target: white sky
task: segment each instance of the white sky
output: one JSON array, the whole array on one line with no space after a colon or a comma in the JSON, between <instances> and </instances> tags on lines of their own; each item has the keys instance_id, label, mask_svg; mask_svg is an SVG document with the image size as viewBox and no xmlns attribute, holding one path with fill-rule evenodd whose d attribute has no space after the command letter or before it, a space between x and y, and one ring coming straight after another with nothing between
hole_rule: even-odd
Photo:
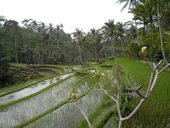
<instances>
[{"instance_id":1,"label":"white sky","mask_svg":"<svg viewBox=\"0 0 170 128\"><path fill-rule=\"evenodd\" d=\"M121 5L116 3L117 0L0 0L1 7L0 10L0 15L2 15L9 19L15 20L20 22L25 19L33 19L37 21L42 21L46 23L46 24L51 23L55 25L62 23L64 27L65 32L74 32L75 28L79 28L86 32L90 30L91 28L95 28L97 29L103 26L103 24L109 20L114 18L115 22L121 21L119 22L124 22L132 19L132 15L127 13L127 9L121 12L120 11L123 5L122 3Z\"/></svg>"}]
</instances>

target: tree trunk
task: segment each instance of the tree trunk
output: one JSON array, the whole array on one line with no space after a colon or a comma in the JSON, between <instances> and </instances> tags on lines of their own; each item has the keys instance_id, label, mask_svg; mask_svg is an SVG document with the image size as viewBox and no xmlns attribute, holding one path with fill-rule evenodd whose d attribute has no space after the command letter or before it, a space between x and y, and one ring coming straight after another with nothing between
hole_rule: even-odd
<instances>
[{"instance_id":1,"label":"tree trunk","mask_svg":"<svg viewBox=\"0 0 170 128\"><path fill-rule=\"evenodd\" d=\"M79 56L79 60L82 65L83 63L81 53L81 49L79 45L78 44Z\"/></svg>"},{"instance_id":2,"label":"tree trunk","mask_svg":"<svg viewBox=\"0 0 170 128\"><path fill-rule=\"evenodd\" d=\"M163 63L166 64L167 62L165 55L163 44L162 34L160 20L160 15L158 3L157 4L157 10L158 24L160 36L161 49L163 58Z\"/></svg>"},{"instance_id":3,"label":"tree trunk","mask_svg":"<svg viewBox=\"0 0 170 128\"><path fill-rule=\"evenodd\" d=\"M18 63L18 54L17 45L15 37L14 37L13 41L15 45L16 55L15 53L16 63Z\"/></svg>"},{"instance_id":4,"label":"tree trunk","mask_svg":"<svg viewBox=\"0 0 170 128\"><path fill-rule=\"evenodd\" d=\"M116 55L115 51L115 47L113 42L113 47L112 48L113 52L112 50L113 56L114 58L116 56L115 53Z\"/></svg>"},{"instance_id":5,"label":"tree trunk","mask_svg":"<svg viewBox=\"0 0 170 128\"><path fill-rule=\"evenodd\" d=\"M123 42L123 37L121 37L121 44L122 54L124 54L124 48L123 44L124 40Z\"/></svg>"}]
</instances>

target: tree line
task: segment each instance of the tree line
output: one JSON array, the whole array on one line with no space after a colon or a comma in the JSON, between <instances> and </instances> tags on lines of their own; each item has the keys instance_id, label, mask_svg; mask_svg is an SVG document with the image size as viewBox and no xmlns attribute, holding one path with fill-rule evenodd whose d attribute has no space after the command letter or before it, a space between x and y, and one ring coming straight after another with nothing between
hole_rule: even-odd
<instances>
[{"instance_id":1,"label":"tree line","mask_svg":"<svg viewBox=\"0 0 170 128\"><path fill-rule=\"evenodd\" d=\"M133 20L123 23L119 22L115 23L113 18L106 22L101 28L97 29L92 28L86 34L82 29L76 28L73 33L66 33L63 28L63 24L55 25L51 24L47 24L31 19L24 19L20 25L18 21L6 19L4 16L0 16L0 81L3 81L7 73L8 67L9 62L19 63L36 64L84 64L90 61L98 61L103 58L114 56L125 55L131 58L139 58L139 51L142 46L147 46L147 58L151 61L156 61L162 58L166 61L170 59L170 30L170 2L167 0L120 0L117 2L125 4L122 9L128 7L129 13L133 13Z\"/></svg>"}]
</instances>

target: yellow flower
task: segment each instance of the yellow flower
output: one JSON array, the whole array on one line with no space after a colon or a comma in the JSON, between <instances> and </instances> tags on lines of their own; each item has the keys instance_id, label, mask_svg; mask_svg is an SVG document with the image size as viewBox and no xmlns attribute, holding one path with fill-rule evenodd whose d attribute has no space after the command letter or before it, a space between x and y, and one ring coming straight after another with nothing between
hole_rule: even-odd
<instances>
[{"instance_id":1,"label":"yellow flower","mask_svg":"<svg viewBox=\"0 0 170 128\"><path fill-rule=\"evenodd\" d=\"M142 58L144 61L146 58L146 51L147 47L145 46L144 45L141 49L141 52L140 50L139 54Z\"/></svg>"},{"instance_id":2,"label":"yellow flower","mask_svg":"<svg viewBox=\"0 0 170 128\"><path fill-rule=\"evenodd\" d=\"M98 79L102 78L100 77L102 76L106 75L105 74L99 71L96 71L95 74Z\"/></svg>"},{"instance_id":3,"label":"yellow flower","mask_svg":"<svg viewBox=\"0 0 170 128\"><path fill-rule=\"evenodd\" d=\"M103 76L106 74L102 73L100 74Z\"/></svg>"},{"instance_id":4,"label":"yellow flower","mask_svg":"<svg viewBox=\"0 0 170 128\"><path fill-rule=\"evenodd\" d=\"M78 95L78 93L73 91L72 91L70 95L69 94L69 98L74 100L77 99Z\"/></svg>"},{"instance_id":5,"label":"yellow flower","mask_svg":"<svg viewBox=\"0 0 170 128\"><path fill-rule=\"evenodd\" d=\"M147 47L145 46L141 48L141 52L143 55L146 51Z\"/></svg>"}]
</instances>

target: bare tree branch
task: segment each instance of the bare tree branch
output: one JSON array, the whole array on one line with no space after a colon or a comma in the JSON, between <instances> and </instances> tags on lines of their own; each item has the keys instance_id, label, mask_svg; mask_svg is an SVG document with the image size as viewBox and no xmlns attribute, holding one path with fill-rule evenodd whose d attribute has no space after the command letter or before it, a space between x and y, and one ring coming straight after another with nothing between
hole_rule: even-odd
<instances>
[{"instance_id":1,"label":"bare tree branch","mask_svg":"<svg viewBox=\"0 0 170 128\"><path fill-rule=\"evenodd\" d=\"M78 104L76 104L76 105L80 111L83 115L87 122L89 126L89 128L92 128L91 124L88 118L84 112Z\"/></svg>"},{"instance_id":2,"label":"bare tree branch","mask_svg":"<svg viewBox=\"0 0 170 128\"><path fill-rule=\"evenodd\" d=\"M164 70L170 66L170 63L167 64L167 65L162 68L159 72L159 74L164 71Z\"/></svg>"},{"instance_id":3,"label":"bare tree branch","mask_svg":"<svg viewBox=\"0 0 170 128\"><path fill-rule=\"evenodd\" d=\"M146 92L145 97L148 97L149 93L150 95L150 90L155 77L155 69L156 71L155 67L159 67L157 66L159 65L155 66L155 63L153 63L153 67L150 78L150 81Z\"/></svg>"},{"instance_id":4,"label":"bare tree branch","mask_svg":"<svg viewBox=\"0 0 170 128\"><path fill-rule=\"evenodd\" d=\"M140 87L141 89L140 85L137 89L133 89L134 92L135 90L138 94L139 95L142 97L143 97L140 101L139 103L131 113L127 116L120 119L120 120L125 121L123 120L128 120L130 118L138 111L140 107L147 98L152 91L152 90L155 85L156 81L158 77L158 73L159 74L157 69L162 62L163 61L159 61L157 65L153 64L153 69L150 77L150 81L147 89L146 95L144 97L139 91Z\"/></svg>"},{"instance_id":5,"label":"bare tree branch","mask_svg":"<svg viewBox=\"0 0 170 128\"><path fill-rule=\"evenodd\" d=\"M139 103L135 108L128 116L121 118L122 121L127 120L133 116L139 109L140 107L146 99L142 98L144 99L141 99Z\"/></svg>"},{"instance_id":6,"label":"bare tree branch","mask_svg":"<svg viewBox=\"0 0 170 128\"><path fill-rule=\"evenodd\" d=\"M132 89L134 88L126 88L127 91L131 92L140 90L143 86L141 84L139 87Z\"/></svg>"},{"instance_id":7,"label":"bare tree branch","mask_svg":"<svg viewBox=\"0 0 170 128\"><path fill-rule=\"evenodd\" d=\"M104 89L100 83L99 84L100 88L102 89L104 93L110 97L114 102L117 102L117 100L112 96Z\"/></svg>"},{"instance_id":8,"label":"bare tree branch","mask_svg":"<svg viewBox=\"0 0 170 128\"><path fill-rule=\"evenodd\" d=\"M123 120L127 120L133 116L140 108L144 102L148 97L152 91L155 85L158 78L159 74L165 70L166 68L170 66L170 63L165 66L159 71L158 70L159 67L163 61L161 59L157 64L153 63L152 65L150 64L149 64L151 68L152 72L151 71L150 79L147 90L146 91L145 97L140 91L142 89L142 85L138 86L140 87L134 88L126 88L126 91L131 92L135 92L142 98L134 109L128 116L124 117L122 117L122 116L119 103L120 97L120 85L121 81L120 81L121 79L119 77L119 68L117 64L116 67L116 75L115 77L117 82L115 84L117 88L117 99L112 96L104 89L100 83L99 84L100 87L105 93L106 94L116 103L117 112L118 112L119 121L118 128L121 128Z\"/></svg>"},{"instance_id":9,"label":"bare tree branch","mask_svg":"<svg viewBox=\"0 0 170 128\"><path fill-rule=\"evenodd\" d=\"M156 67L155 64L153 64L154 68L154 70L158 69L158 68L163 61L161 60L157 63Z\"/></svg>"},{"instance_id":10,"label":"bare tree branch","mask_svg":"<svg viewBox=\"0 0 170 128\"><path fill-rule=\"evenodd\" d=\"M140 86L134 89L130 88L126 88L126 91L129 92L136 92L138 95L139 96L142 98L146 98L142 93L141 95L140 88L141 90L143 86L141 84Z\"/></svg>"},{"instance_id":11,"label":"bare tree branch","mask_svg":"<svg viewBox=\"0 0 170 128\"><path fill-rule=\"evenodd\" d=\"M136 92L141 98L143 98L147 99L147 97L146 97L142 94L141 93L138 89Z\"/></svg>"},{"instance_id":12,"label":"bare tree branch","mask_svg":"<svg viewBox=\"0 0 170 128\"><path fill-rule=\"evenodd\" d=\"M156 81L158 77L158 70L156 68L156 73L154 77L153 81L151 85L150 92L151 92L156 83Z\"/></svg>"}]
</instances>

